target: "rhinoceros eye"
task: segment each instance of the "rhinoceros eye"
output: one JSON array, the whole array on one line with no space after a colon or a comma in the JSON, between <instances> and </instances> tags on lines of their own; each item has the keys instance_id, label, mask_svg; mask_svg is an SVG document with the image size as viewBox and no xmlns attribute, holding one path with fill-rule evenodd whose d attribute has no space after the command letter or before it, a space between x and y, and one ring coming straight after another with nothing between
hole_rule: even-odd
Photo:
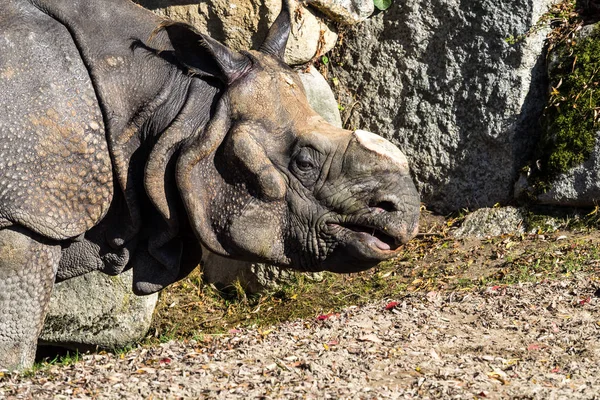
<instances>
[{"instance_id":1,"label":"rhinoceros eye","mask_svg":"<svg viewBox=\"0 0 600 400\"><path fill-rule=\"evenodd\" d=\"M320 165L321 154L313 148L305 147L298 151L292 161L291 168L294 175L301 181L304 186L309 187L313 185L318 178L320 171L319 165Z\"/></svg>"},{"instance_id":2,"label":"rhinoceros eye","mask_svg":"<svg viewBox=\"0 0 600 400\"><path fill-rule=\"evenodd\" d=\"M296 166L302 171L306 172L312 169L316 166L312 156L307 148L305 148L300 151L295 160Z\"/></svg>"}]
</instances>

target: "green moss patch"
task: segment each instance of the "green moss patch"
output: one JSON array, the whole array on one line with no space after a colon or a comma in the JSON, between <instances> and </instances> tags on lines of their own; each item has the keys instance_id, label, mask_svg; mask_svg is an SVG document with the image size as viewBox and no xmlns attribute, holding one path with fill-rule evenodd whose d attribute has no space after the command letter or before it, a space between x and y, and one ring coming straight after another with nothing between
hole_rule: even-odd
<instances>
[{"instance_id":1,"label":"green moss patch","mask_svg":"<svg viewBox=\"0 0 600 400\"><path fill-rule=\"evenodd\" d=\"M551 90L549 102L543 117L544 133L541 144L542 162L544 175L551 176L564 172L582 163L594 149L597 132L600 128L599 122L600 112L600 24L597 24L592 33L584 38L564 42L554 49L557 59L550 71L550 78Z\"/></svg>"}]
</instances>

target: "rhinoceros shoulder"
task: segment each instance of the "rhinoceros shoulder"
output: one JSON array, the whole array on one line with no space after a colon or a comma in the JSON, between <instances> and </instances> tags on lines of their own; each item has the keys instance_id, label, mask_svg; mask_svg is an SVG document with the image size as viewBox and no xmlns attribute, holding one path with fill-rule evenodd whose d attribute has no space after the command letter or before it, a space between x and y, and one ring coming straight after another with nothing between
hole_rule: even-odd
<instances>
[{"instance_id":1,"label":"rhinoceros shoulder","mask_svg":"<svg viewBox=\"0 0 600 400\"><path fill-rule=\"evenodd\" d=\"M0 19L0 46L3 50L0 59L0 172L0 224L19 224L47 237L58 240L77 236L96 224L107 212L112 196L112 167L105 135L103 118L91 80L71 36L65 27L27 3L9 0L0 6L4 18Z\"/></svg>"}]
</instances>

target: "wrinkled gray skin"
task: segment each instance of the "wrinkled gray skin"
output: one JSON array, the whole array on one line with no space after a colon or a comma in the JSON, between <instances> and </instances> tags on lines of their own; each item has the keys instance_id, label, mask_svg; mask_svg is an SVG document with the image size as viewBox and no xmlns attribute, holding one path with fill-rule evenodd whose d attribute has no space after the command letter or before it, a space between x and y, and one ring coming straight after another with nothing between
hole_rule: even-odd
<instances>
[{"instance_id":1,"label":"wrinkled gray skin","mask_svg":"<svg viewBox=\"0 0 600 400\"><path fill-rule=\"evenodd\" d=\"M53 283L97 269L113 275L133 267L135 292L142 295L154 292L187 275L200 261L200 243L219 255L245 260L266 262L308 271L328 270L340 272L363 270L397 254L397 248L416 233L419 203L405 157L392 144L368 132L350 132L330 126L308 106L299 78L281 60L289 32L289 11L286 5L259 51L236 53L185 25L167 22L125 0L2 0L0 10L0 368L17 369L30 366Z\"/></svg>"}]
</instances>

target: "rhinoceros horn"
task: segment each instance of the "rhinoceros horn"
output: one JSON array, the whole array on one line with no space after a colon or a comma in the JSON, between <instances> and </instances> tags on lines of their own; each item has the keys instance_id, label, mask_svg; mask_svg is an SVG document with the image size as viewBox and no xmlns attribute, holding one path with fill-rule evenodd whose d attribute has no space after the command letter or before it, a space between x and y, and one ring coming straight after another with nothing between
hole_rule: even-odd
<instances>
[{"instance_id":1,"label":"rhinoceros horn","mask_svg":"<svg viewBox=\"0 0 600 400\"><path fill-rule=\"evenodd\" d=\"M259 51L276 57L283 61L285 50L291 29L291 11L290 0L283 0L282 4L282 8L280 13L274 22L269 31L266 38L260 47Z\"/></svg>"}]
</instances>

